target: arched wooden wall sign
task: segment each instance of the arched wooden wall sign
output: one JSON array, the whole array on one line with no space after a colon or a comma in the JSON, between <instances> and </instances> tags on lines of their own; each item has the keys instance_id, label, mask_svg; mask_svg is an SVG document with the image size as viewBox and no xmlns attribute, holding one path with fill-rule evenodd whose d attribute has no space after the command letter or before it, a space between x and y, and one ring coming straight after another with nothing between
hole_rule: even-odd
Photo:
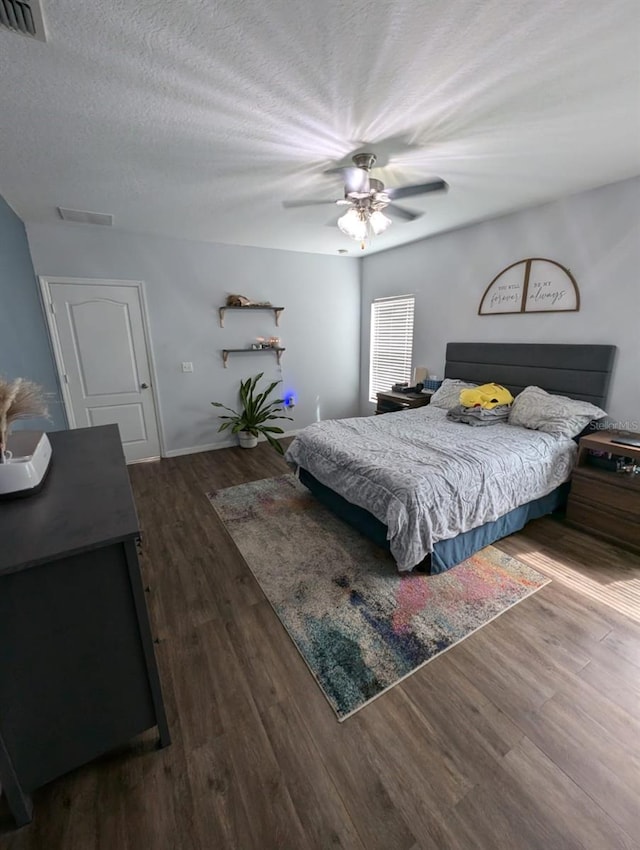
<instances>
[{"instance_id":1,"label":"arched wooden wall sign","mask_svg":"<svg viewBox=\"0 0 640 850\"><path fill-rule=\"evenodd\" d=\"M568 269L555 261L543 258L527 258L512 264L499 273L491 282L485 291L478 310L478 315L545 312L578 311L580 307L580 296L577 283Z\"/></svg>"}]
</instances>

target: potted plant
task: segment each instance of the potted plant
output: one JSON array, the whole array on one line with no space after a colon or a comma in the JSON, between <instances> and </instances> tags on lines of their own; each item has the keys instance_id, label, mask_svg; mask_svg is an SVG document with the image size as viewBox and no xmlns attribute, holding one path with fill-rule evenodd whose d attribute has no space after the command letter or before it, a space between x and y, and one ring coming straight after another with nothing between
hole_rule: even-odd
<instances>
[{"instance_id":1,"label":"potted plant","mask_svg":"<svg viewBox=\"0 0 640 850\"><path fill-rule=\"evenodd\" d=\"M212 402L212 406L226 409L231 415L220 415L220 419L227 420L220 425L218 432L230 429L232 433L238 434L241 448L254 448L257 444L259 434L264 436L268 442L279 454L283 454L284 450L279 441L275 439L274 434L283 434L284 430L280 427L272 424L273 420L287 419L292 421L292 417L286 416L281 413L285 409L283 399L277 399L269 401L269 397L280 381L273 382L263 392L256 392L256 386L265 373L261 373L240 383L240 397L242 405L241 413L233 410L218 402Z\"/></svg>"}]
</instances>

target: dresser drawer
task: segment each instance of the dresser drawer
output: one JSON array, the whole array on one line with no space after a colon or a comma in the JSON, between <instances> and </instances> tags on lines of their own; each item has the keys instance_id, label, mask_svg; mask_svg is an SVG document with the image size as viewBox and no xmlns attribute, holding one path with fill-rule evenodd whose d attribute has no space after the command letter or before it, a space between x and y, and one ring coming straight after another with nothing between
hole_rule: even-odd
<instances>
[{"instance_id":1,"label":"dresser drawer","mask_svg":"<svg viewBox=\"0 0 640 850\"><path fill-rule=\"evenodd\" d=\"M579 500L572 484L572 489L566 512L566 517L569 522L588 532L601 535L613 541L629 545L640 550L640 521L629 514L616 513L614 506L610 505L603 501L604 509L600 504ZM609 512L608 507L613 508L614 512Z\"/></svg>"},{"instance_id":2,"label":"dresser drawer","mask_svg":"<svg viewBox=\"0 0 640 850\"><path fill-rule=\"evenodd\" d=\"M640 523L640 487L630 486L624 481L620 483L614 482L610 483L599 478L581 474L577 470L573 476L571 484L571 497L583 501L602 505L605 510L623 511L636 517Z\"/></svg>"}]
</instances>

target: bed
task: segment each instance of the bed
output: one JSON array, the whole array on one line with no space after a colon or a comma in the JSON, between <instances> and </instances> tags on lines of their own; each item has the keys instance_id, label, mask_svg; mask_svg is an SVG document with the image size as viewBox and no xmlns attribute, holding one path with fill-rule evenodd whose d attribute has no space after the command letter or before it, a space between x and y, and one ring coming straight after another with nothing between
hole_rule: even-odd
<instances>
[{"instance_id":1,"label":"bed","mask_svg":"<svg viewBox=\"0 0 640 850\"><path fill-rule=\"evenodd\" d=\"M433 573L443 572L485 546L522 528L530 520L552 512L564 504L576 452L576 442L503 423L480 429L447 421L445 411L428 407L380 416L318 422L302 431L287 450L287 461L297 470L301 482L332 511L373 540L390 549L401 571L418 567ZM472 343L448 343L444 376L474 383L496 382L507 386L514 395L531 384L553 393L588 401L602 408L605 404L616 351L615 346L582 345Z\"/></svg>"}]
</instances>

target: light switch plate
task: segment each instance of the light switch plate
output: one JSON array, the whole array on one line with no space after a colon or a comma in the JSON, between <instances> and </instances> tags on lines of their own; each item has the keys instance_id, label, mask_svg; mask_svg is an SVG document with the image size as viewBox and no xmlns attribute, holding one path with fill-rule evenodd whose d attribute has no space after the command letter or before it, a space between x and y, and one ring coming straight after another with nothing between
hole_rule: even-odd
<instances>
[{"instance_id":1,"label":"light switch plate","mask_svg":"<svg viewBox=\"0 0 640 850\"><path fill-rule=\"evenodd\" d=\"M182 362L182 372L185 373L189 373L194 371L192 362Z\"/></svg>"}]
</instances>

